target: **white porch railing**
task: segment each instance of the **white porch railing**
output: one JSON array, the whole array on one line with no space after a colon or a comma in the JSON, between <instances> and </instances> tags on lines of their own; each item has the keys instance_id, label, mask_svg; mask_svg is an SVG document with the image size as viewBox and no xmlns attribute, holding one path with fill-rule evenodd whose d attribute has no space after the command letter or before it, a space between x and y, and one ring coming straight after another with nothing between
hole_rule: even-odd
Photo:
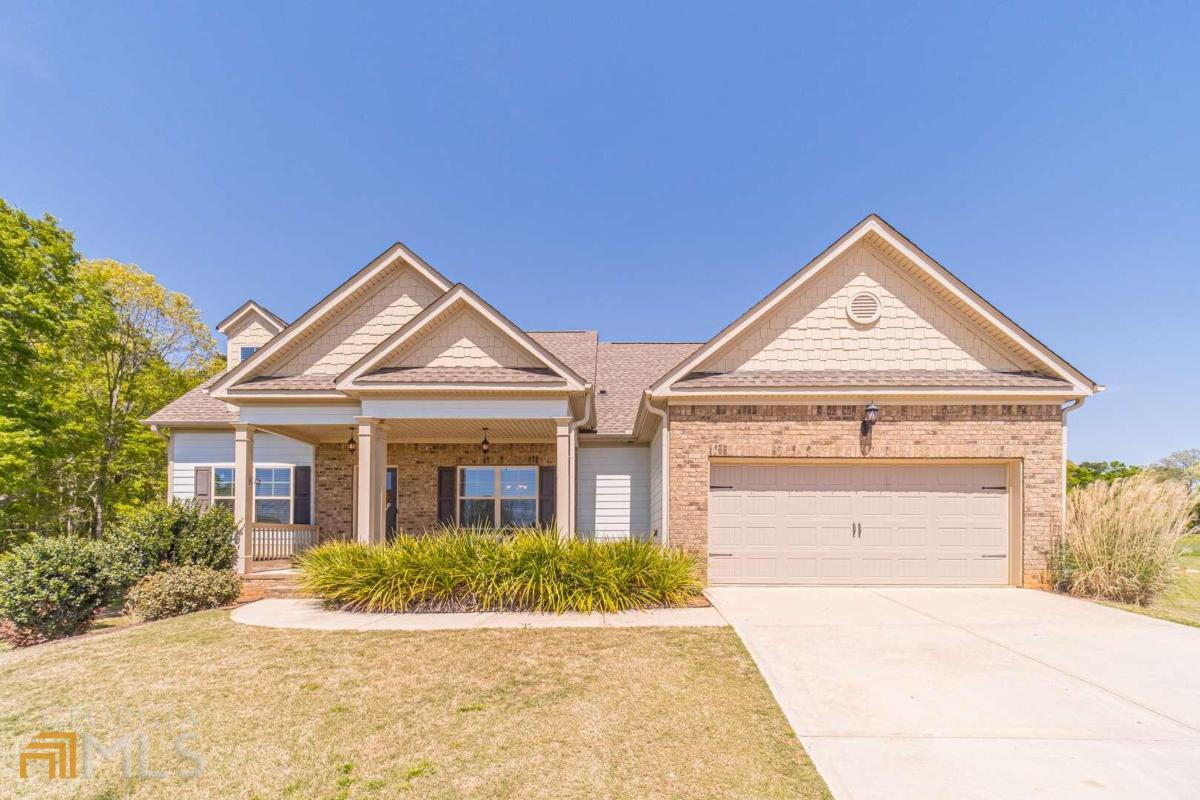
<instances>
[{"instance_id":1,"label":"white porch railing","mask_svg":"<svg viewBox=\"0 0 1200 800\"><path fill-rule=\"evenodd\" d=\"M315 525L296 525L265 523L253 523L251 527L252 553L254 561L263 561L288 559L318 544L319 527Z\"/></svg>"}]
</instances>

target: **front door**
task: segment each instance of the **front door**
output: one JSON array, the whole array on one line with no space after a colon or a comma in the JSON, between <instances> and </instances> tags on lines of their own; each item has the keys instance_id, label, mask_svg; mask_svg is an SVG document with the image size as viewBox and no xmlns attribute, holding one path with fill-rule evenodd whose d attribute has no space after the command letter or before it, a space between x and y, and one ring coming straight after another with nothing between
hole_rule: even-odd
<instances>
[{"instance_id":1,"label":"front door","mask_svg":"<svg viewBox=\"0 0 1200 800\"><path fill-rule=\"evenodd\" d=\"M385 491L385 530L386 540L390 542L394 538L397 528L398 496L398 468L389 466L386 470Z\"/></svg>"}]
</instances>

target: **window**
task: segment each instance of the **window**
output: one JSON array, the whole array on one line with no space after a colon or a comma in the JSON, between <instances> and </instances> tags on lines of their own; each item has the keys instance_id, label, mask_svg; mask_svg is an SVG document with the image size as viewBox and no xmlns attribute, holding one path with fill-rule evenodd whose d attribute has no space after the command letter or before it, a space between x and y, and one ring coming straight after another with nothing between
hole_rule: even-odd
<instances>
[{"instance_id":1,"label":"window","mask_svg":"<svg viewBox=\"0 0 1200 800\"><path fill-rule=\"evenodd\" d=\"M291 524L292 500L292 471L290 467L278 468L255 468L255 504L254 515L257 522Z\"/></svg>"},{"instance_id":2,"label":"window","mask_svg":"<svg viewBox=\"0 0 1200 800\"><path fill-rule=\"evenodd\" d=\"M215 467L212 472L213 476L212 501L214 505L220 505L229 509L232 514L234 510L235 484L234 469L229 467Z\"/></svg>"},{"instance_id":3,"label":"window","mask_svg":"<svg viewBox=\"0 0 1200 800\"><path fill-rule=\"evenodd\" d=\"M240 346L240 360L244 360L250 357L258 348L257 346Z\"/></svg>"},{"instance_id":4,"label":"window","mask_svg":"<svg viewBox=\"0 0 1200 800\"><path fill-rule=\"evenodd\" d=\"M458 523L465 527L490 527L533 526L537 524L537 503L538 467L464 467L460 468Z\"/></svg>"}]
</instances>

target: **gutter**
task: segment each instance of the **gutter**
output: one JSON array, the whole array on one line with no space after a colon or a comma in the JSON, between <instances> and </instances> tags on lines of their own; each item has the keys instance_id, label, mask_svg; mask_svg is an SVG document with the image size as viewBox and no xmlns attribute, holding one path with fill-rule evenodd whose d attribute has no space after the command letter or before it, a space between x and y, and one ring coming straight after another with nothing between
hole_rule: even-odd
<instances>
[{"instance_id":1,"label":"gutter","mask_svg":"<svg viewBox=\"0 0 1200 800\"><path fill-rule=\"evenodd\" d=\"M572 537L576 533L575 529L578 503L577 492L578 431L592 417L594 386L588 385L585 392L585 402L584 413L580 419L573 421L569 424L570 456L566 476L570 483L571 506L568 510L568 532Z\"/></svg>"},{"instance_id":2,"label":"gutter","mask_svg":"<svg viewBox=\"0 0 1200 800\"><path fill-rule=\"evenodd\" d=\"M647 410L662 420L662 454L661 461L662 499L660 544L665 547L669 545L670 473L669 465L670 441L669 415L666 410L657 409L653 404L648 390L644 394Z\"/></svg>"}]
</instances>

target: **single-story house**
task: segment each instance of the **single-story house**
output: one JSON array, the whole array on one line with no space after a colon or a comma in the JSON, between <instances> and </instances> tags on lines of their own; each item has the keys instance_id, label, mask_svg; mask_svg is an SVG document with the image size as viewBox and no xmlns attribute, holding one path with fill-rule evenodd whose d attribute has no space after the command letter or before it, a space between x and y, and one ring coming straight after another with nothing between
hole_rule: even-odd
<instances>
[{"instance_id":1,"label":"single-story house","mask_svg":"<svg viewBox=\"0 0 1200 800\"><path fill-rule=\"evenodd\" d=\"M524 331L463 283L454 283L397 242L289 324L255 301L246 302L217 326L227 339L228 368L146 420L169 435L168 496L228 505L242 526L240 564L244 572L275 564L319 540L347 538L380 543L398 531L423 531L443 525L555 525L562 536L643 537L703 554L711 583L786 584L1044 584L1048 550L1063 524L1066 414L1103 389L999 311L878 216L871 214L707 342L604 342L594 330Z\"/></svg>"}]
</instances>

